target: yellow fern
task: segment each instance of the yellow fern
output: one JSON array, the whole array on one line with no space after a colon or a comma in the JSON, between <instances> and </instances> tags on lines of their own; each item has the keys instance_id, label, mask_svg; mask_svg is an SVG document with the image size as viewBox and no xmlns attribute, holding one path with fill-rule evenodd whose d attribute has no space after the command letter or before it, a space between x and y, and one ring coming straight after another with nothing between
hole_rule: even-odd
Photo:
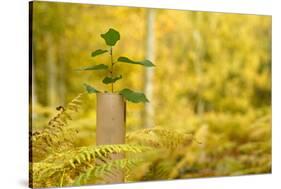
<instances>
[{"instance_id":1,"label":"yellow fern","mask_svg":"<svg viewBox=\"0 0 281 189\"><path fill-rule=\"evenodd\" d=\"M137 144L154 147L157 148L163 148L172 150L189 144L193 141L195 140L193 133L189 132L177 131L170 129L168 129L157 127L153 128L151 128L140 130L142 131L137 131L127 134L126 138L127 142L133 144Z\"/></svg>"},{"instance_id":2,"label":"yellow fern","mask_svg":"<svg viewBox=\"0 0 281 189\"><path fill-rule=\"evenodd\" d=\"M77 96L69 103L65 107L61 106L57 107L58 112L54 117L50 119L46 127L45 127L40 130L33 132L30 137L30 141L32 158L32 162L37 162L47 157L50 153L61 150L71 148L72 144L71 140L76 132L73 128L66 128L69 121L73 119L73 113L77 112L81 106L81 99L84 93L82 93Z\"/></svg>"}]
</instances>

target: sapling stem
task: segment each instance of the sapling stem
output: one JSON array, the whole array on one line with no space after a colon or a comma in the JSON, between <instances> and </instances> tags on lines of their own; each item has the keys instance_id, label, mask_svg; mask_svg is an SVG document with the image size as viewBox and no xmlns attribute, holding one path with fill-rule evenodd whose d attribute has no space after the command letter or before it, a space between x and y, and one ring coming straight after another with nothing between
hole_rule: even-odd
<instances>
[{"instance_id":1,"label":"sapling stem","mask_svg":"<svg viewBox=\"0 0 281 189\"><path fill-rule=\"evenodd\" d=\"M136 64L141 65L147 67L153 67L155 66L152 62L148 60L136 61L129 59L131 58L121 56L121 57L114 59L113 54L113 48L115 45L120 39L120 33L114 29L110 28L106 33L100 35L105 41L107 48L103 50L104 49L98 49L94 51L91 53L91 57L95 57L102 54L106 53L107 57L111 60L106 61L106 64L100 64L88 67L82 68L79 70L106 70L107 73L102 81L102 83L107 85L105 86L109 88L109 90L107 91L103 91L106 93L110 92L110 93L114 94L114 83L119 80L122 79L122 75L117 75L119 74L114 72L114 66L117 62L121 62L129 64ZM145 95L142 93L135 92L127 88L124 88L118 92L121 96L125 98L125 99L134 103L143 102L149 102ZM88 93L98 93L101 91L99 91L90 85L84 84Z\"/></svg>"},{"instance_id":2,"label":"sapling stem","mask_svg":"<svg viewBox=\"0 0 281 189\"><path fill-rule=\"evenodd\" d=\"M111 64L111 68L110 75L111 73L111 78L113 78L113 64L114 66L113 59L113 51L111 46L110 48L110 52ZM112 94L114 91L114 85L115 84L111 83L111 88Z\"/></svg>"}]
</instances>

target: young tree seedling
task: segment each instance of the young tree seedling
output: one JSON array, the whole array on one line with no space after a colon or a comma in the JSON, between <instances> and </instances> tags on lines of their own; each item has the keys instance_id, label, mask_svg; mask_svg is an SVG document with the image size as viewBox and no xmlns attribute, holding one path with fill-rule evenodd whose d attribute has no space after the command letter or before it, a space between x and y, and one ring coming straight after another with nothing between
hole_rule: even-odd
<instances>
[{"instance_id":1,"label":"young tree seedling","mask_svg":"<svg viewBox=\"0 0 281 189\"><path fill-rule=\"evenodd\" d=\"M98 49L94 51L91 53L91 57L95 58L97 56L107 53L110 57L110 62L107 64L99 64L82 68L79 69L79 71L91 71L106 70L107 74L106 75L102 81L105 85L110 85L111 91L111 93L118 93L121 95L127 100L134 103L145 102L149 102L144 93L136 92L128 88L125 88L120 91L115 91L114 88L114 83L121 79L122 79L122 75L120 75L114 72L114 65L118 63L122 63L140 65L147 67L153 67L155 66L152 62L148 60L136 61L130 59L130 58L122 56L120 57L115 61L113 57L113 48L120 39L120 33L114 29L110 28L106 33L102 34L101 35L109 49ZM88 93L97 93L101 92L91 85L85 84L84 85Z\"/></svg>"}]
</instances>

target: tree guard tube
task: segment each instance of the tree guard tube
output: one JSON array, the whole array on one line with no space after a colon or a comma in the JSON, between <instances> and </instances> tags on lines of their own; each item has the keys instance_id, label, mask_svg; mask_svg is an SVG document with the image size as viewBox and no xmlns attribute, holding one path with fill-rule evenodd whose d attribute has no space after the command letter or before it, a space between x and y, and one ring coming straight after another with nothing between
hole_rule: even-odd
<instances>
[{"instance_id":1,"label":"tree guard tube","mask_svg":"<svg viewBox=\"0 0 281 189\"><path fill-rule=\"evenodd\" d=\"M97 106L96 129L96 145L117 144L125 144L125 134L126 108L126 104L124 99L121 95L112 93L97 93ZM103 179L108 183L119 183L124 182L124 175L122 171L116 170L113 175L107 176ZM118 154L112 154L108 161L120 159L124 158L124 153Z\"/></svg>"}]
</instances>

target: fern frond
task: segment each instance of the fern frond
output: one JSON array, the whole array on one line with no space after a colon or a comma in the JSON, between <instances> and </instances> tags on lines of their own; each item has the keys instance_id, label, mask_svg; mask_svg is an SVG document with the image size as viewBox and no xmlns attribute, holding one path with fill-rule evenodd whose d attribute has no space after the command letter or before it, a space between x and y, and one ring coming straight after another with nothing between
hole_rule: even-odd
<instances>
[{"instance_id":1,"label":"fern frond","mask_svg":"<svg viewBox=\"0 0 281 189\"><path fill-rule=\"evenodd\" d=\"M170 173L177 164L178 159L186 152L187 147L194 142L199 143L194 136L192 132L184 130L176 130L157 127L153 128L150 128L128 134L126 137L127 142L131 144L135 144L149 146L155 149L150 153L143 154L143 159L147 162L136 169L141 170L142 174L135 173L131 176L130 180L142 180L165 179L171 179Z\"/></svg>"},{"instance_id":2,"label":"fern frond","mask_svg":"<svg viewBox=\"0 0 281 189\"><path fill-rule=\"evenodd\" d=\"M81 99L84 93L81 93L72 100L65 107L61 106L56 108L58 112L54 117L49 120L47 126L38 131L34 132L30 137L30 141L32 148L32 162L36 162L43 159L49 155L50 153L65 149L72 147L72 142L71 140L76 132L77 131L71 128L66 128L69 121L73 120L73 116L72 114L77 112L80 108L82 103Z\"/></svg>"},{"instance_id":3,"label":"fern frond","mask_svg":"<svg viewBox=\"0 0 281 189\"><path fill-rule=\"evenodd\" d=\"M61 185L61 180L62 175L69 179L64 179L63 185L73 184L74 180L78 178L81 173L85 173L92 169L91 173L95 168L95 175L102 174L106 172L110 173L109 169L111 168L116 169L116 167L120 167L126 169L128 169L132 162L128 158L124 159L120 159L119 165L115 165L119 162L117 160L114 164L109 163L112 161L110 155L114 154L127 153L138 153L147 151L152 149L146 147L140 146L136 146L125 144L116 144L112 145L107 145L93 146L74 148L66 151L53 153L45 159L38 163L33 163L32 174L35 179L36 177L35 183L41 183L40 187L45 186L47 182L57 183L57 186ZM129 161L125 164L124 163L125 161Z\"/></svg>"},{"instance_id":4,"label":"fern frond","mask_svg":"<svg viewBox=\"0 0 281 189\"><path fill-rule=\"evenodd\" d=\"M119 160L114 160L104 163L93 168L90 168L85 172L79 175L75 180L75 185L81 186L79 185L84 184L85 184L92 180L99 180L99 182L104 182L106 181L102 178L107 178L113 177L119 174L121 170L122 171L125 171L127 175L130 169L131 171L132 169L132 168L142 161L139 159L117 159Z\"/></svg>"},{"instance_id":5,"label":"fern frond","mask_svg":"<svg viewBox=\"0 0 281 189\"><path fill-rule=\"evenodd\" d=\"M113 154L117 154L126 152L133 153L138 153L147 151L152 149L142 146L131 145L125 144L114 144L112 145L105 145L84 147L79 148L75 153L75 155L73 154L71 159L69 161L70 165L75 168L76 166L81 164L85 162L89 162L89 160L96 159L102 160L104 162L110 159L110 155ZM67 156L67 152L63 154Z\"/></svg>"},{"instance_id":6,"label":"fern frond","mask_svg":"<svg viewBox=\"0 0 281 189\"><path fill-rule=\"evenodd\" d=\"M156 127L154 128L144 129L140 131L132 132L134 133L129 133L126 137L127 142L132 144L136 144L154 147L157 148L164 148L172 150L186 145L191 144L191 142L195 140L192 133L183 132L162 128Z\"/></svg>"}]
</instances>

